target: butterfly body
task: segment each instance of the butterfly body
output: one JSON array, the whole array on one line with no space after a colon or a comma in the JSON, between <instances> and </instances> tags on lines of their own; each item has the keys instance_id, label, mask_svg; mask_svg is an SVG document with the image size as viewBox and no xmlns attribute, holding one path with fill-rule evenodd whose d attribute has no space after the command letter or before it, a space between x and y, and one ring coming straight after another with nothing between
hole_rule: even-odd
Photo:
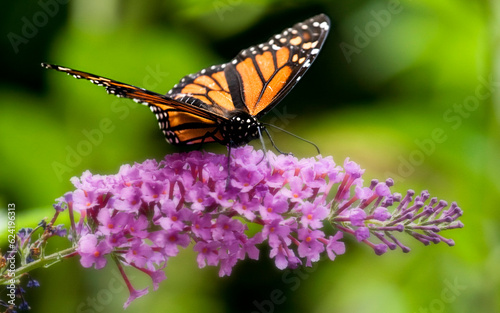
<instances>
[{"instance_id":1,"label":"butterfly body","mask_svg":"<svg viewBox=\"0 0 500 313\"><path fill-rule=\"evenodd\" d=\"M226 121L222 121L220 127L223 131L221 133L224 139L221 143L225 145L229 145L233 147L240 146L260 137L259 129L263 127L261 123L254 117L245 112L239 112Z\"/></svg>"},{"instance_id":2,"label":"butterfly body","mask_svg":"<svg viewBox=\"0 0 500 313\"><path fill-rule=\"evenodd\" d=\"M132 99L149 107L157 117L159 126L168 142L172 144L190 144L214 142L233 147L240 146L260 137L264 127L258 120L281 101L302 77L318 54L328 33L330 21L326 15L320 14L286 29L270 38L267 42L244 49L232 60L226 64L215 65L184 77L165 95L161 94L96 75L56 65L42 63L43 67L64 72L80 79L86 79L97 85L105 87L108 93Z\"/></svg>"}]
</instances>

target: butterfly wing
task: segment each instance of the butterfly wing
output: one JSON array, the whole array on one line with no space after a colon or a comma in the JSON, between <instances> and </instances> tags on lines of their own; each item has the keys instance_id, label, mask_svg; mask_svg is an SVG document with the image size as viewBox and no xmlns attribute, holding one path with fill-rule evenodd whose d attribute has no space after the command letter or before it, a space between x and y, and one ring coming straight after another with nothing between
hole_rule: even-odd
<instances>
[{"instance_id":1,"label":"butterfly wing","mask_svg":"<svg viewBox=\"0 0 500 313\"><path fill-rule=\"evenodd\" d=\"M270 110L285 97L300 79L310 66L317 56L327 36L330 23L329 19L325 14L320 14L283 31L270 38L267 42L241 51L235 59L233 59L226 70L230 81L234 81L237 77L239 90L235 88L234 97L242 97L234 102L242 101L252 116L260 117Z\"/></svg>"},{"instance_id":2,"label":"butterfly wing","mask_svg":"<svg viewBox=\"0 0 500 313\"><path fill-rule=\"evenodd\" d=\"M266 42L241 51L231 62L214 66L186 76L165 95L163 95L96 75L59 66L41 63L43 67L68 73L76 78L82 78L105 87L108 93L132 99L137 102L148 105L158 119L160 127L169 143L178 144L190 144L216 141L222 144L248 142L237 136L228 135L225 127L231 123L231 118L242 112L257 119L273 108L294 87L317 56L328 33L330 22L326 15L321 14L297 24L272 37ZM241 129L240 125L229 125L229 129ZM248 128L254 122L248 118Z\"/></svg>"},{"instance_id":3,"label":"butterfly wing","mask_svg":"<svg viewBox=\"0 0 500 313\"><path fill-rule=\"evenodd\" d=\"M196 102L191 99L185 98L186 101L178 100L141 88L89 73L51 64L42 63L43 67L67 73L78 79L86 79L97 85L105 87L108 93L120 97L130 98L139 103L148 105L158 119L159 125L169 143L176 144L190 144L204 142L222 142L223 138L218 128L218 121L225 118L217 112L213 111L202 102Z\"/></svg>"},{"instance_id":4,"label":"butterfly wing","mask_svg":"<svg viewBox=\"0 0 500 313\"><path fill-rule=\"evenodd\" d=\"M270 110L286 96L307 70L317 56L327 36L330 24L329 18L325 14L320 14L286 29L282 32L273 36L266 42L241 51L231 62L214 66L184 77L167 95L180 100L189 100L201 103L226 116L230 116L236 111L243 111L258 118Z\"/></svg>"},{"instance_id":5,"label":"butterfly wing","mask_svg":"<svg viewBox=\"0 0 500 313\"><path fill-rule=\"evenodd\" d=\"M192 102L209 107L213 111L228 117L234 112L240 110L246 110L245 106L236 107L233 102L225 71L227 64L215 65L200 71L198 73L187 75L166 94L175 99Z\"/></svg>"}]
</instances>

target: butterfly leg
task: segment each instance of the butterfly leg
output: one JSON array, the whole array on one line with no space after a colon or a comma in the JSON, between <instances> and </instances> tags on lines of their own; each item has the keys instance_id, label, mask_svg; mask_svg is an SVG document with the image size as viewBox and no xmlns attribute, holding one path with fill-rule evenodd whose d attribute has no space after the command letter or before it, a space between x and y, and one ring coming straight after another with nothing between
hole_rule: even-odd
<instances>
[{"instance_id":1,"label":"butterfly leg","mask_svg":"<svg viewBox=\"0 0 500 313\"><path fill-rule=\"evenodd\" d=\"M208 133L203 137L202 138L197 149L198 151L201 150L202 150L203 146L204 142L205 144L205 139L209 137L208 134Z\"/></svg>"},{"instance_id":2,"label":"butterfly leg","mask_svg":"<svg viewBox=\"0 0 500 313\"><path fill-rule=\"evenodd\" d=\"M263 158L257 163L259 164L266 158L267 154L267 150L265 146L265 142L264 142L261 130L261 128L263 128L266 133L267 133L267 129L264 128L264 127L259 127L258 130L259 134L259 138L261 142L263 149ZM269 159L267 159L267 162L270 169L271 167L271 165Z\"/></svg>"},{"instance_id":3,"label":"butterfly leg","mask_svg":"<svg viewBox=\"0 0 500 313\"><path fill-rule=\"evenodd\" d=\"M201 150L203 146L206 142L205 140L208 138L212 138L215 142L217 142L221 144L226 144L223 142L215 136L217 132L217 130L216 130L212 132L206 132L201 138L201 142L200 140L198 150ZM209 142L211 142L210 140Z\"/></svg>"},{"instance_id":4,"label":"butterfly leg","mask_svg":"<svg viewBox=\"0 0 500 313\"><path fill-rule=\"evenodd\" d=\"M228 144L227 147L228 150L227 155L227 174L226 187L226 191L229 188L230 184L230 166L231 148L231 144Z\"/></svg>"}]
</instances>

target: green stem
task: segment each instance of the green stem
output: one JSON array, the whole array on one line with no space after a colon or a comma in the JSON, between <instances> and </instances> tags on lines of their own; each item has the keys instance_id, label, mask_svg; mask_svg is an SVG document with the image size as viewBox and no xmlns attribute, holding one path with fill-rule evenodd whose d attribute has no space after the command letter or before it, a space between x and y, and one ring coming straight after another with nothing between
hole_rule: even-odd
<instances>
[{"instance_id":1,"label":"green stem","mask_svg":"<svg viewBox=\"0 0 500 313\"><path fill-rule=\"evenodd\" d=\"M14 273L14 277L9 277L6 275L0 276L0 285L6 285L10 284L10 279L15 278L13 279L18 280L23 274L31 271L37 268L42 267L48 267L56 263L60 262L63 258L72 256L70 255L75 252L77 247L75 246L52 254L48 256L43 257L39 259L16 269Z\"/></svg>"}]
</instances>

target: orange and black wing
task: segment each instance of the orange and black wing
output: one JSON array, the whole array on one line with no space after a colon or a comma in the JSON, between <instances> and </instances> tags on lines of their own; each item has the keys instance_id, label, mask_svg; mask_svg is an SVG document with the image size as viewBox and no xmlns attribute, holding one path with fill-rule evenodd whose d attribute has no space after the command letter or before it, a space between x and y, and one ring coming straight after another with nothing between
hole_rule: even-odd
<instances>
[{"instance_id":1,"label":"orange and black wing","mask_svg":"<svg viewBox=\"0 0 500 313\"><path fill-rule=\"evenodd\" d=\"M327 36L330 25L329 19L325 14L320 14L286 29L282 32L273 36L266 42L241 51L231 62L204 69L197 73L185 76L167 95L182 101L190 100L211 108L211 110L229 117L237 111L243 111L257 118L261 117L283 99L305 73L317 56Z\"/></svg>"},{"instance_id":2,"label":"orange and black wing","mask_svg":"<svg viewBox=\"0 0 500 313\"><path fill-rule=\"evenodd\" d=\"M245 111L245 107L235 107L226 77L225 69L228 64L221 64L219 65L214 65L208 68L202 70L197 73L187 75L167 93L167 95L180 101L186 101L195 103L200 106L205 106L211 110L228 118L235 112L240 110Z\"/></svg>"},{"instance_id":3,"label":"orange and black wing","mask_svg":"<svg viewBox=\"0 0 500 313\"><path fill-rule=\"evenodd\" d=\"M223 143L224 138L219 130L219 121L226 118L219 113L211 111L203 102L195 102L191 99L179 100L141 88L130 85L89 73L55 65L42 63L43 67L67 73L78 79L86 79L97 85L105 87L107 92L116 96L121 97L129 98L137 102L148 106L155 114L158 120L160 128L163 132L168 142L174 144L189 144L205 142L219 142Z\"/></svg>"},{"instance_id":4,"label":"orange and black wing","mask_svg":"<svg viewBox=\"0 0 500 313\"><path fill-rule=\"evenodd\" d=\"M241 51L231 62L204 69L195 74L187 75L165 95L163 95L96 75L60 66L42 63L43 67L64 72L77 78L87 79L96 84L105 87L108 93L121 97L125 97L149 106L156 116L167 141L174 144L188 144L208 142L218 142L222 144L238 144L249 140L239 124L233 125L233 118L246 115L256 119L272 109L294 86L300 79L319 53L328 33L330 22L326 15L321 14L297 24L270 38L268 42L257 45ZM242 136L227 134L232 130L242 131ZM250 128L254 121L244 118Z\"/></svg>"}]
</instances>

